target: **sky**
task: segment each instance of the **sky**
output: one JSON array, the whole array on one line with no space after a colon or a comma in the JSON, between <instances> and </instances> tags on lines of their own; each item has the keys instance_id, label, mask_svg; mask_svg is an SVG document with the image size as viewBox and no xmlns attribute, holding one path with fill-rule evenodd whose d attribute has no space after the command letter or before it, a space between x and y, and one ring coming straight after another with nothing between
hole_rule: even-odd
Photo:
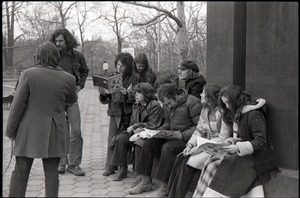
<instances>
[{"instance_id":1,"label":"sky","mask_svg":"<svg viewBox=\"0 0 300 198\"><path fill-rule=\"evenodd\" d=\"M112 27L102 22L98 21L97 21L85 28L85 38L89 40L93 39L91 38L96 38L100 35L103 40L107 40L116 39L116 34L112 31ZM102 11L111 11L108 9L112 9L110 7L112 3L112 1L107 1L105 2L101 2L103 6L101 6ZM72 26L69 26L73 28L69 28L75 31L75 35L78 39L79 37L79 32L78 28L75 27L75 21L71 22L67 22ZM17 24L15 27L16 28L15 37L21 34L22 33L19 28ZM122 6L131 10L133 5L125 4L123 2ZM206 5L205 3L202 9L205 14L206 12ZM189 0L185 2L186 7L188 6ZM134 6L140 10L145 9L140 7ZM156 14L156 10L150 9L152 10L154 14ZM164 4L168 2L163 2L165 3L161 3L161 5L166 6ZM66 4L71 2L69 2L65 1ZM73 20L77 20L75 18L74 16ZM92 16L91 14L90 17Z\"/></svg>"}]
</instances>

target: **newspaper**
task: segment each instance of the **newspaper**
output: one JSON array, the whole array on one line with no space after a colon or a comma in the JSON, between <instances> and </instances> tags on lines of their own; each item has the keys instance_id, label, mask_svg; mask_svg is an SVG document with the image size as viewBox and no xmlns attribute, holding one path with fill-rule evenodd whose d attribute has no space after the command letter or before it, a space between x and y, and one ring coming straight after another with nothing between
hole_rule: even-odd
<instances>
[{"instance_id":1,"label":"newspaper","mask_svg":"<svg viewBox=\"0 0 300 198\"><path fill-rule=\"evenodd\" d=\"M197 137L197 148L201 149L202 151L219 158L223 158L228 152L225 151L221 148L223 147L222 143L217 143L211 140L206 139L201 137Z\"/></svg>"},{"instance_id":2,"label":"newspaper","mask_svg":"<svg viewBox=\"0 0 300 198\"><path fill-rule=\"evenodd\" d=\"M142 138L143 139L151 138L155 135L161 131L159 130L152 130L145 128L144 129L144 130L131 136L129 140L129 141L133 142L137 140L138 139Z\"/></svg>"},{"instance_id":3,"label":"newspaper","mask_svg":"<svg viewBox=\"0 0 300 198\"><path fill-rule=\"evenodd\" d=\"M98 86L103 88L107 90L109 94L120 90L123 89L122 76L123 75L119 74L107 78L102 76L92 75L93 83L94 86Z\"/></svg>"}]
</instances>

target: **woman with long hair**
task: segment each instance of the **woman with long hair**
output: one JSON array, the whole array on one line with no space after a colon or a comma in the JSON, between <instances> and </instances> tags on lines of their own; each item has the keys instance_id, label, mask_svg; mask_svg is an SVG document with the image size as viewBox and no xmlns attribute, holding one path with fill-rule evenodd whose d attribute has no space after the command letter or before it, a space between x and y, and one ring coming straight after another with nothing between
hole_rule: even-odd
<instances>
[{"instance_id":1,"label":"woman with long hair","mask_svg":"<svg viewBox=\"0 0 300 198\"><path fill-rule=\"evenodd\" d=\"M258 174L255 165L254 159L257 152L267 149L266 126L265 109L261 108L265 102L263 99L257 100L254 104L251 100L251 96L243 91L240 87L233 85L224 87L220 92L219 104L224 121L228 123L232 123L233 129L233 137L227 139L224 142L223 150L229 153L222 159L211 157L205 162L197 187L194 193L193 197L239 197L243 196L258 197L264 197L264 192L261 178Z\"/></svg>"}]
</instances>

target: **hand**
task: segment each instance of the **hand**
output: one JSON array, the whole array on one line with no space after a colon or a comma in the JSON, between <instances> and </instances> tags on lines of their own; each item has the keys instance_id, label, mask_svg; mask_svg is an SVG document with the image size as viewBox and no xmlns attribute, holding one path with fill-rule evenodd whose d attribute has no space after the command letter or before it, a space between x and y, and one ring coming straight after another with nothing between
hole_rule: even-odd
<instances>
[{"instance_id":1,"label":"hand","mask_svg":"<svg viewBox=\"0 0 300 198\"><path fill-rule=\"evenodd\" d=\"M123 95L126 95L127 94L127 90L125 88L121 88L120 91Z\"/></svg>"},{"instance_id":2,"label":"hand","mask_svg":"<svg viewBox=\"0 0 300 198\"><path fill-rule=\"evenodd\" d=\"M129 84L131 85L127 88L127 92L129 92L133 91L132 86L132 84Z\"/></svg>"},{"instance_id":3,"label":"hand","mask_svg":"<svg viewBox=\"0 0 300 198\"><path fill-rule=\"evenodd\" d=\"M204 151L203 150L201 147L195 147L191 149L189 153L191 155L196 155Z\"/></svg>"},{"instance_id":4,"label":"hand","mask_svg":"<svg viewBox=\"0 0 300 198\"><path fill-rule=\"evenodd\" d=\"M184 152L182 152L184 157L188 156L190 151L192 147L188 146L182 151Z\"/></svg>"},{"instance_id":5,"label":"hand","mask_svg":"<svg viewBox=\"0 0 300 198\"><path fill-rule=\"evenodd\" d=\"M134 128L133 130L133 126L129 126L127 129L128 134L129 133L133 132Z\"/></svg>"},{"instance_id":6,"label":"hand","mask_svg":"<svg viewBox=\"0 0 300 198\"><path fill-rule=\"evenodd\" d=\"M160 138L171 139L183 140L183 136L181 132L179 131L173 131L165 130L161 130L159 133L152 137L156 138Z\"/></svg>"},{"instance_id":7,"label":"hand","mask_svg":"<svg viewBox=\"0 0 300 198\"><path fill-rule=\"evenodd\" d=\"M239 149L237 145L230 145L228 146L223 146L222 149L227 152L232 153L236 153L240 150Z\"/></svg>"},{"instance_id":8,"label":"hand","mask_svg":"<svg viewBox=\"0 0 300 198\"><path fill-rule=\"evenodd\" d=\"M98 91L100 94L105 96L108 92L107 90L101 87L99 87Z\"/></svg>"},{"instance_id":9,"label":"hand","mask_svg":"<svg viewBox=\"0 0 300 198\"><path fill-rule=\"evenodd\" d=\"M139 127L139 128L133 130L134 133L139 133L143 131L145 131L144 128Z\"/></svg>"},{"instance_id":10,"label":"hand","mask_svg":"<svg viewBox=\"0 0 300 198\"><path fill-rule=\"evenodd\" d=\"M78 93L81 89L81 87L77 85L76 88L76 93Z\"/></svg>"}]
</instances>

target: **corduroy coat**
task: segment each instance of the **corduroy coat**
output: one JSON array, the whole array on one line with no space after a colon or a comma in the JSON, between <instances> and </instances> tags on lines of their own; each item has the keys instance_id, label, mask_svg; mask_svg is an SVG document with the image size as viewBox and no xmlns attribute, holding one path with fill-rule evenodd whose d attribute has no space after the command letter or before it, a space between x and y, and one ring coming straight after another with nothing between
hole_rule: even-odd
<instances>
[{"instance_id":1,"label":"corduroy coat","mask_svg":"<svg viewBox=\"0 0 300 198\"><path fill-rule=\"evenodd\" d=\"M67 121L65 112L66 104L71 105L77 101L76 86L76 81L75 77L62 70L60 67L56 68L52 67L35 66L24 71L20 79L11 108L8 119L6 129L6 136L15 140L14 155L32 158L44 158L61 157L66 154L66 145L68 134Z\"/></svg>"}]
</instances>

